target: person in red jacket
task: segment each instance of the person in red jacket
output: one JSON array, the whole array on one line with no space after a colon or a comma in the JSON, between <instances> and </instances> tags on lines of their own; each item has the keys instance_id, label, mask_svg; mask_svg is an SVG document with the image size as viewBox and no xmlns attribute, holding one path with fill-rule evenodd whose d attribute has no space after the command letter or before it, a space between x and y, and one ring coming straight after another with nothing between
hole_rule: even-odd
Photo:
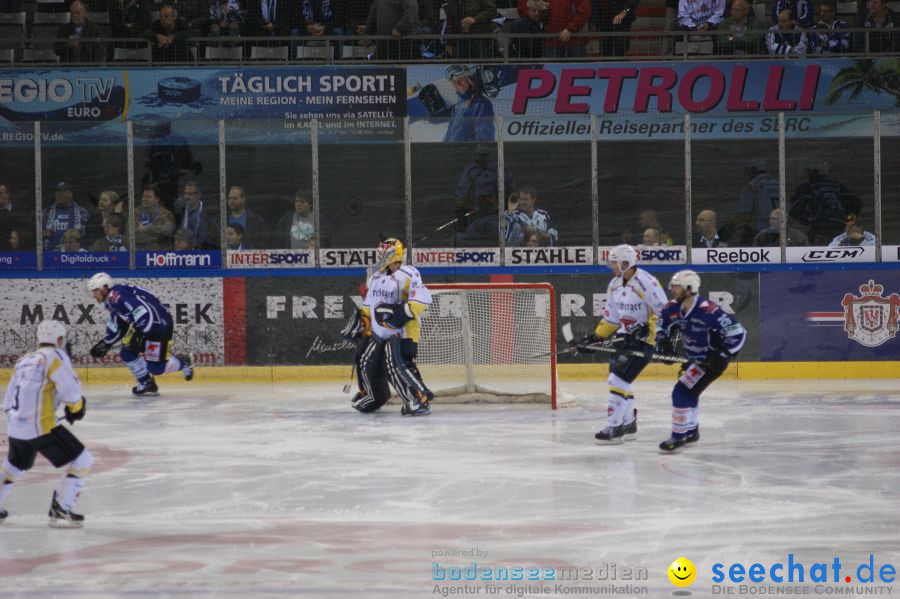
<instances>
[{"instance_id":1,"label":"person in red jacket","mask_svg":"<svg viewBox=\"0 0 900 599\"><path fill-rule=\"evenodd\" d=\"M580 57L586 55L585 48L588 37L573 37L574 34L584 31L592 12L590 0L549 0L549 8L546 14L546 32L556 34L557 38L546 38L544 55L548 57ZM527 0L517 0L517 6L520 17L528 18Z\"/></svg>"}]
</instances>

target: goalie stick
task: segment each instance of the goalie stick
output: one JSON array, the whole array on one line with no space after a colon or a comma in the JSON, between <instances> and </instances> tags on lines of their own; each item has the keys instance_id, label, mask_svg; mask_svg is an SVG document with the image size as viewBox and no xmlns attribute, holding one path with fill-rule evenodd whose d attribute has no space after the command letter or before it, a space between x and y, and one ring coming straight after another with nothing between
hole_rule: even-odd
<instances>
[{"instance_id":1,"label":"goalie stick","mask_svg":"<svg viewBox=\"0 0 900 599\"><path fill-rule=\"evenodd\" d=\"M588 345L587 347L595 351L612 354L619 353L635 356L644 356L644 353L636 350L629 350L617 349L609 345L607 340L602 342ZM652 353L649 358L654 361L669 363L687 363L691 360L674 355ZM576 347L572 347L555 352L550 352L531 356L527 359L534 359L546 357L553 355L561 355L573 353L578 351ZM574 339L574 335L571 328L571 323L566 323L561 329L566 342L571 343Z\"/></svg>"}]
</instances>

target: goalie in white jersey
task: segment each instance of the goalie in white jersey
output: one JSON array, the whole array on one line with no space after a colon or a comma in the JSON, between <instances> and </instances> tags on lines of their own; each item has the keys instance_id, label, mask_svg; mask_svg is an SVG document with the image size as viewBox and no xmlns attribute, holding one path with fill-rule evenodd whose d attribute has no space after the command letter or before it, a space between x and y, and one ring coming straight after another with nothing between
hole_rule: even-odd
<instances>
[{"instance_id":1,"label":"goalie in white jersey","mask_svg":"<svg viewBox=\"0 0 900 599\"><path fill-rule=\"evenodd\" d=\"M9 452L2 465L3 484L0 488L0 508L18 479L33 466L36 455L40 453L57 468L68 466L59 491L54 491L49 512L50 526L60 528L80 528L83 524L83 516L72 511L93 461L92 455L68 429L58 423L57 411L62 405L65 418L71 425L85 416L86 401L82 394L81 384L63 347L67 329L60 321L42 321L37 328L38 348L17 361L3 401L3 408L8 417ZM0 521L5 520L8 514L4 509L0 509Z\"/></svg>"},{"instance_id":2,"label":"goalie in white jersey","mask_svg":"<svg viewBox=\"0 0 900 599\"><path fill-rule=\"evenodd\" d=\"M608 260L614 276L607 289L607 298L603 319L592 334L578 342L577 347L580 353L591 353L595 351L590 347L614 335L612 345L617 351L609 360L609 386L607 427L595 435L595 443L600 444L616 444L636 438L637 430L635 403L632 384L649 362L653 352L661 310L668 300L663 288L655 277L637 266L637 251L629 245L618 245L610 251Z\"/></svg>"},{"instance_id":3,"label":"goalie in white jersey","mask_svg":"<svg viewBox=\"0 0 900 599\"><path fill-rule=\"evenodd\" d=\"M419 316L432 302L431 293L424 284L418 269L404 263L405 248L399 240L391 238L381 243L376 271L367 282L367 293L362 307L341 332L346 338L359 340L356 362L359 391L352 401L352 406L360 412L372 412L382 407L390 398L389 381L403 401L402 415L426 415L430 413L430 400L434 397L424 384L415 362L420 332Z\"/></svg>"}]
</instances>

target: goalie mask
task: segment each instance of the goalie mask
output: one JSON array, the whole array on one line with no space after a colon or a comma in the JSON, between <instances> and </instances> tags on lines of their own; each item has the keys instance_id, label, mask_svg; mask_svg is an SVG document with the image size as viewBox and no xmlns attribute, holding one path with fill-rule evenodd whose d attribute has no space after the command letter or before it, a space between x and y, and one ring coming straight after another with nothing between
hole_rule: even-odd
<instances>
[{"instance_id":1,"label":"goalie mask","mask_svg":"<svg viewBox=\"0 0 900 599\"><path fill-rule=\"evenodd\" d=\"M378 270L383 272L387 269L388 265L394 262L398 262L402 264L404 257L405 250L402 242L394 238L389 238L381 243L379 247L378 260L376 266Z\"/></svg>"}]
</instances>

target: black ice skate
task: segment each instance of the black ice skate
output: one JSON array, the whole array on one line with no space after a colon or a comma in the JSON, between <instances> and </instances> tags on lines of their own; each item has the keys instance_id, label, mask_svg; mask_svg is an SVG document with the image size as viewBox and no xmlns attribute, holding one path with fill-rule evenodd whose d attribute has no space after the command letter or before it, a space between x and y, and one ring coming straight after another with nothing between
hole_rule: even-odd
<instances>
[{"instance_id":1,"label":"black ice skate","mask_svg":"<svg viewBox=\"0 0 900 599\"><path fill-rule=\"evenodd\" d=\"M158 388L152 375L146 383L138 383L138 385L132 388L132 393L136 396L150 397L159 395Z\"/></svg>"},{"instance_id":2,"label":"black ice skate","mask_svg":"<svg viewBox=\"0 0 900 599\"><path fill-rule=\"evenodd\" d=\"M62 508L57 499L57 492L54 490L51 506L48 515L50 519L49 526L56 528L82 528L84 521L84 516Z\"/></svg>"},{"instance_id":3,"label":"black ice skate","mask_svg":"<svg viewBox=\"0 0 900 599\"><path fill-rule=\"evenodd\" d=\"M624 426L624 441L633 441L637 439L637 409L634 412L634 420L630 423Z\"/></svg>"},{"instance_id":4,"label":"black ice skate","mask_svg":"<svg viewBox=\"0 0 900 599\"><path fill-rule=\"evenodd\" d=\"M694 443L699 441L700 436L699 429L698 425L696 428L688 432L685 438L685 443Z\"/></svg>"},{"instance_id":5,"label":"black ice skate","mask_svg":"<svg viewBox=\"0 0 900 599\"><path fill-rule=\"evenodd\" d=\"M8 511L0 509L0 523L2 523L8 516Z\"/></svg>"},{"instance_id":6,"label":"black ice skate","mask_svg":"<svg viewBox=\"0 0 900 599\"><path fill-rule=\"evenodd\" d=\"M623 425L613 427L608 425L603 431L601 431L595 434L595 444L601 445L622 444L625 440L625 431L626 427ZM636 423L635 425L635 433L636 431Z\"/></svg>"},{"instance_id":7,"label":"black ice skate","mask_svg":"<svg viewBox=\"0 0 900 599\"><path fill-rule=\"evenodd\" d=\"M181 370L183 374L186 381L191 381L193 377L193 371L192 360L190 356L186 354L176 354L176 359L180 360L181 366Z\"/></svg>"},{"instance_id":8,"label":"black ice skate","mask_svg":"<svg viewBox=\"0 0 900 599\"><path fill-rule=\"evenodd\" d=\"M406 416L422 416L430 414L430 402L427 397L421 400L417 398L415 400L409 403L404 402L403 406L401 408L401 415Z\"/></svg>"}]
</instances>

